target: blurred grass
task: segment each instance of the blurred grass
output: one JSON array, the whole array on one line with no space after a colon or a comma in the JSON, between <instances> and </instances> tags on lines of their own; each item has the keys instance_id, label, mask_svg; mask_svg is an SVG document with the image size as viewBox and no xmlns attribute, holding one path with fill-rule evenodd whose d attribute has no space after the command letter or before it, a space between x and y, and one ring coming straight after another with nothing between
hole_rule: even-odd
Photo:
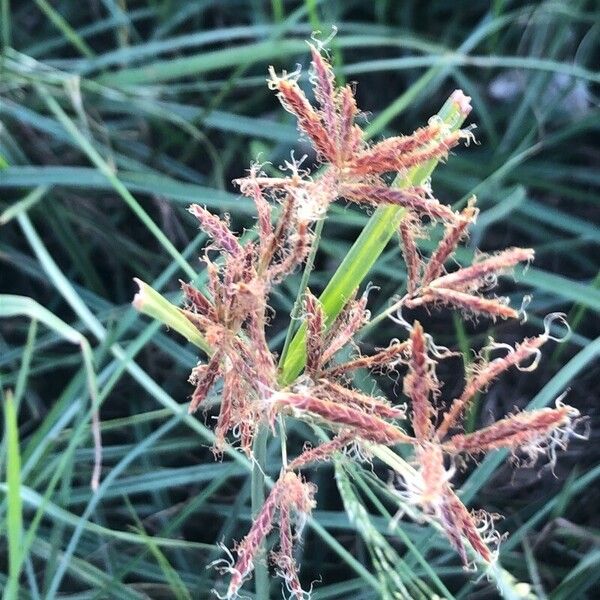
<instances>
[{"instance_id":1,"label":"blurred grass","mask_svg":"<svg viewBox=\"0 0 600 600\"><path fill-rule=\"evenodd\" d=\"M251 0L218 2L91 3L2 0L0 14L3 51L0 68L0 369L6 432L0 447L0 585L6 598L152 598L205 597L222 583L215 570L203 568L221 554L215 544L240 538L250 516L249 464L235 452L213 462L210 423L185 415L186 376L197 359L196 349L138 316L130 307L136 275L177 302L177 278L204 280L196 258L203 241L184 209L192 200L229 214L239 230L252 224L253 210L228 183L257 158L278 165L298 143L293 124L265 87L266 66L289 69L308 62L305 41L316 28L326 37L334 23L340 31L331 46L340 77L357 81L359 105L369 111L367 128L372 137L412 130L434 113L455 86L472 96L479 144L460 151L435 173L434 186L441 200L459 203L476 192L482 211L472 239L485 250L516 244L536 247L537 263L505 290L516 298L532 291L529 332L536 330L546 312L567 311L575 331L568 343L546 354L544 368L534 377L519 377L493 388L494 404L481 400L478 419L515 405L545 406L570 387L569 401L590 417L591 441L574 447L556 466L556 481L545 472L517 481L499 453L469 472L462 489L464 499L508 516L507 529L514 532L501 550L501 588L465 576L445 541L425 525L402 520L395 534L388 537L387 518L396 509L387 489L366 469L338 464L337 492L331 468L322 467L310 475L319 485L319 505L301 557L306 583L322 575L314 598L445 597L526 597L527 583L549 598L591 598L598 583L598 490L597 411L592 383L598 377L600 292L598 288L598 132L597 9L593 2L496 2L452 5L442 2L260 2ZM364 214L338 206L331 210L309 284L321 291L368 219ZM402 268L397 246L391 243L369 275L381 289L373 298L372 312L379 314L402 285ZM89 381L97 381L104 449L102 484L94 496L89 487L93 467ZM430 324L448 346L479 349L488 328L468 325L462 330L434 317ZM274 348L280 348L300 280L299 274L275 293ZM391 333L383 320L363 340L370 346L386 343ZM270 475L278 473L277 439L267 450ZM8 294L24 297L21 308L33 321L17 317ZM514 341L515 327L500 324L491 334ZM15 577L15 540L22 535L19 578ZM88 350L86 359L63 338L66 333ZM289 437L291 445L315 434L305 428Z\"/></svg>"}]
</instances>

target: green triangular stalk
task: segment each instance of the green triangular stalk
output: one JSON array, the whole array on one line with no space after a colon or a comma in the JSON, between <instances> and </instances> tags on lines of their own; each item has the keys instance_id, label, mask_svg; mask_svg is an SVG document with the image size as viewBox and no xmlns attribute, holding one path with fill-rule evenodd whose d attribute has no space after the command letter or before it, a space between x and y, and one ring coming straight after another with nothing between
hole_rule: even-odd
<instances>
[{"instance_id":1,"label":"green triangular stalk","mask_svg":"<svg viewBox=\"0 0 600 600\"><path fill-rule=\"evenodd\" d=\"M392 237L405 213L405 209L397 206L382 206L377 209L344 259L319 298L326 316L326 326L329 327L361 284ZM282 385L289 385L301 372L306 362L306 324L303 324L292 339L282 365L280 378ZM455 92L443 105L436 118L440 119L453 131L459 129L470 111L462 92ZM409 170L407 174L397 178L392 185L398 188L404 188L422 185L426 183L439 161L431 160L423 165Z\"/></svg>"},{"instance_id":2,"label":"green triangular stalk","mask_svg":"<svg viewBox=\"0 0 600 600\"><path fill-rule=\"evenodd\" d=\"M17 598L17 591L19 587L19 577L23 561L22 550L23 521L21 491L21 459L19 443L19 433L17 419L17 410L11 390L7 390L3 402L3 410L5 423L6 457L6 479L7 483L6 496L7 504L6 531L8 554L8 578L3 599Z\"/></svg>"}]
</instances>

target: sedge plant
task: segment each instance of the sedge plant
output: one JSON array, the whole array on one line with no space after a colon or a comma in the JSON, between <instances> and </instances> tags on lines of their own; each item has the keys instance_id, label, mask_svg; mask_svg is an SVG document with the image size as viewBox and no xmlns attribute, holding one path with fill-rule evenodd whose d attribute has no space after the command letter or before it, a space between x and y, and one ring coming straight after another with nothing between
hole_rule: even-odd
<instances>
[{"instance_id":1,"label":"sedge plant","mask_svg":"<svg viewBox=\"0 0 600 600\"><path fill-rule=\"evenodd\" d=\"M296 117L299 129L315 149L320 168L312 173L292 157L274 177L253 164L246 176L235 181L242 195L255 203L257 217L254 236L239 237L226 220L195 204L188 209L211 240L202 257L208 279L204 290L181 281L186 306L174 307L142 281L134 302L137 309L169 325L199 347L206 356L191 373L192 391L189 412L199 411L215 383L222 381L219 412L215 427L215 453L233 445L254 461L257 474L265 467L255 448L268 432L282 437L282 470L262 505L258 506L249 531L218 566L227 578L225 598L236 599L255 569L264 569L264 544L275 530L278 536L268 555L275 573L282 578L289 597L300 600L309 595L301 586L295 552L305 520L315 506L315 486L302 474L309 466L347 454L354 460L382 459L396 473L389 484L396 495L423 519L437 523L466 567L493 565L501 537L493 525L497 515L467 509L453 488L453 474L466 460L503 447L522 463L531 463L546 454L551 463L583 421L576 409L557 400L556 407L512 414L484 428L467 433L462 423L473 399L510 368L534 371L555 321L567 325L562 314L547 315L544 332L512 346L492 341L465 370L463 391L447 405L440 402L439 363L457 354L437 344L413 315L418 311L450 311L483 319L519 319L523 311L492 292L498 276L534 259L533 249L512 247L491 255L478 254L472 264L456 268L452 259L477 216L475 197L459 212L435 198L428 176L455 146L473 139L471 129L462 127L471 110L470 99L457 89L438 114L414 133L368 144L357 120L359 113L351 86L336 87L333 71L322 46L312 45L311 81L315 100L312 104L298 85L299 72L278 75L271 67L268 82L284 108ZM294 318L281 357L269 348L270 298L274 288L305 263L312 264L329 204L342 199L376 211L320 297L302 286L295 314L301 323L293 335ZM369 322L368 287L361 295L357 290L393 235L398 234L406 272L406 293L387 309L396 334L387 346L367 355L361 353L355 340ZM401 379L406 403L397 404L384 397L364 393L353 386L352 375L359 369L391 373ZM330 439L290 457L285 440L286 417L321 426L330 433ZM429 256L422 256L417 240L428 237L434 224L443 226L443 236ZM401 444L412 447L412 458L406 461L392 450Z\"/></svg>"}]
</instances>

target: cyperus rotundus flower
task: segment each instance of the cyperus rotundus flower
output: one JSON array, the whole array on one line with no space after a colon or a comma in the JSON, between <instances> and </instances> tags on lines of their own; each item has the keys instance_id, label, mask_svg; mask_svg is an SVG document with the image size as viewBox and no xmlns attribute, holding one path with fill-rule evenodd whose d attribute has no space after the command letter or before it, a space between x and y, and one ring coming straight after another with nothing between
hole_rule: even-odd
<instances>
[{"instance_id":1,"label":"cyperus rotundus flower","mask_svg":"<svg viewBox=\"0 0 600 600\"><path fill-rule=\"evenodd\" d=\"M544 333L515 345L494 344L489 350L505 352L496 358L475 360L466 373L463 391L444 408L441 404L436 364L445 356L417 319L407 320L407 311L448 307L488 318L515 319L521 312L489 293L501 275L534 258L533 249L511 248L488 255L477 255L472 264L445 270L478 214L473 197L460 212L436 199L427 181L399 186L390 183L390 174L401 176L432 161L445 159L455 146L472 138L471 130L452 127L438 117L410 135L393 137L369 144L358 122L359 113L351 86L336 87L333 71L321 48L311 44L313 105L298 84L299 73L278 75L271 67L268 81L284 108L296 117L300 131L314 147L319 169L311 174L294 155L275 176L268 176L255 164L246 176L235 181L243 195L254 202L257 218L253 235L237 235L226 220L195 204L189 209L211 241L203 256L207 280L204 290L182 281L185 308L176 309L187 325L179 330L207 351L207 359L192 370L190 413L202 408L211 389L222 380L219 411L215 427L216 451L234 442L252 460L254 438L261 427L281 435L285 416L327 429L333 438L288 459L284 437L281 472L247 532L221 570L230 575L224 598L235 599L258 562L267 560L261 548L274 530L279 535L269 559L292 599L301 600L307 596L300 583L294 549L301 541L302 527L315 505L315 486L298 473L316 463L335 460L351 447L353 459L374 454L373 449L404 444L413 448L412 463L400 472L394 488L401 498L438 523L465 565L471 564L468 547L482 562L491 563L500 537L493 528L495 515L467 509L455 491L451 481L461 456L478 456L501 447L533 461L546 452L553 462L556 450L564 448L581 419L577 410L558 401L556 407L512 414L483 429L465 434L461 419L473 398L510 367L533 371L539 360L541 347L552 338L549 324L562 316L550 315ZM302 369L297 377L283 377L278 357L269 346L269 327L273 312L268 302L275 287L304 263L314 249L313 223L325 217L330 204L339 199L370 207L395 206L404 209L397 228L406 270L406 293L386 311L402 327L397 338L368 355L360 353L357 337L369 323L368 288L361 296L356 289L341 300L344 308L333 316L310 290L303 290L301 318L305 341L300 351ZM403 388L409 406L357 389L351 376L360 369L398 374L404 369ZM443 228L442 238L425 260L418 245L432 224ZM471 110L469 97L456 90L448 102L462 122ZM134 305L156 317L147 285L142 283Z\"/></svg>"}]
</instances>

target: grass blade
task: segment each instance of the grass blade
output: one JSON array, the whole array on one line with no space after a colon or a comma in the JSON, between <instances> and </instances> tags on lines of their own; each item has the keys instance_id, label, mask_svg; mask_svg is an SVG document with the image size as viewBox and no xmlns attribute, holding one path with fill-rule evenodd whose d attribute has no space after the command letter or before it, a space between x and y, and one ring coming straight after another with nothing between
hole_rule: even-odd
<instances>
[{"instance_id":1,"label":"grass blade","mask_svg":"<svg viewBox=\"0 0 600 600\"><path fill-rule=\"evenodd\" d=\"M9 600L16 597L19 584L19 579L22 563L22 534L23 526L21 492L21 464L19 444L19 437L16 408L12 391L6 390L3 407L5 426L5 437L7 449L6 466L8 508L7 523L7 528L9 563L9 575L3 598Z\"/></svg>"}]
</instances>

